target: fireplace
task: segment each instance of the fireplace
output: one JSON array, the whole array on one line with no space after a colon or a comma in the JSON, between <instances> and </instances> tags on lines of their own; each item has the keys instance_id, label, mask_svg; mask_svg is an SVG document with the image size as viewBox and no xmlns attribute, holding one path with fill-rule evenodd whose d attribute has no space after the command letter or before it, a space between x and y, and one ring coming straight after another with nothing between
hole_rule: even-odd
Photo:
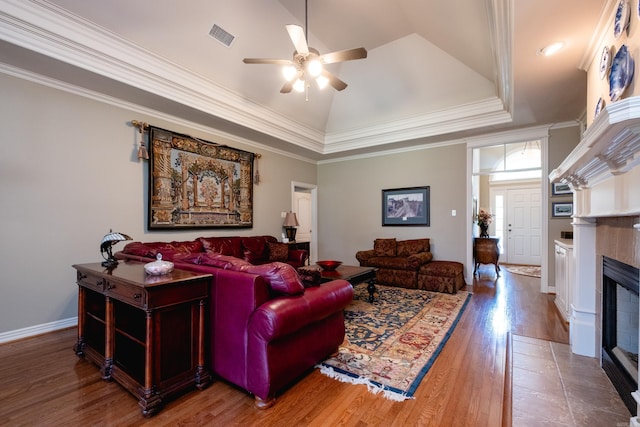
<instances>
[{"instance_id":1,"label":"fireplace","mask_svg":"<svg viewBox=\"0 0 640 427\"><path fill-rule=\"evenodd\" d=\"M639 331L638 327L639 317L639 269L611 258L604 256L603 261L602 359L602 366L626 405L635 417L637 404L631 393L637 390L638 368Z\"/></svg>"}]
</instances>

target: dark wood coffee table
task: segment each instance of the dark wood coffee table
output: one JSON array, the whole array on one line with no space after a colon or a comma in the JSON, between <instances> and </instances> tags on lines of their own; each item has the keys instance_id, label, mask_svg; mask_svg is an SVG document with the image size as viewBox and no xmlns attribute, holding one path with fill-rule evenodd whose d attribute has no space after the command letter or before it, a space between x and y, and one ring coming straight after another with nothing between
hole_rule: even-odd
<instances>
[{"instance_id":1,"label":"dark wood coffee table","mask_svg":"<svg viewBox=\"0 0 640 427\"><path fill-rule=\"evenodd\" d=\"M353 286L354 286L360 283L367 283L367 290L369 294L369 302L374 302L374 294L376 290L375 285L375 279L377 268L371 267L364 267L345 265L341 265L334 271L327 271L321 270L321 277L320 282L325 283L334 280L340 279L348 281Z\"/></svg>"}]
</instances>

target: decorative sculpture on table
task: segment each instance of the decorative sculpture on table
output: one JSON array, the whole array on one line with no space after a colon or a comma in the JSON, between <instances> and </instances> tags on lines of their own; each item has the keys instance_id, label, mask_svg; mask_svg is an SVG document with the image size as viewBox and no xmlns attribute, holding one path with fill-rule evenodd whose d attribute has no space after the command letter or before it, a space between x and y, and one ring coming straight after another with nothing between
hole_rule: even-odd
<instances>
[{"instance_id":1,"label":"decorative sculpture on table","mask_svg":"<svg viewBox=\"0 0 640 427\"><path fill-rule=\"evenodd\" d=\"M104 236L100 245L100 249L102 256L106 260L102 262L102 266L108 268L113 268L118 265L118 261L115 257L112 252L112 246L120 241L131 240L133 239L128 235L110 230L110 232Z\"/></svg>"},{"instance_id":2,"label":"decorative sculpture on table","mask_svg":"<svg viewBox=\"0 0 640 427\"><path fill-rule=\"evenodd\" d=\"M483 208L482 207L477 215L477 224L480 229L480 236L478 237L488 238L489 236L488 230L489 226L492 222L493 216L495 216Z\"/></svg>"}]
</instances>

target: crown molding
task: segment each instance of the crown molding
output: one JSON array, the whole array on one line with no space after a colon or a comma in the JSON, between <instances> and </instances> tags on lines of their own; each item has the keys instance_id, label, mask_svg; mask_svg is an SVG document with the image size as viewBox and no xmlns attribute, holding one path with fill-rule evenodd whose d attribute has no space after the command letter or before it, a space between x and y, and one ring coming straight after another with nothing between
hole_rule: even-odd
<instances>
[{"instance_id":1,"label":"crown molding","mask_svg":"<svg viewBox=\"0 0 640 427\"><path fill-rule=\"evenodd\" d=\"M327 135L324 154L334 153L354 149L376 146L394 142L404 141L459 131L472 129L482 126L487 126L507 123L512 120L511 115L504 111L502 101L496 98L492 98L423 115L394 121L352 131Z\"/></svg>"}]
</instances>

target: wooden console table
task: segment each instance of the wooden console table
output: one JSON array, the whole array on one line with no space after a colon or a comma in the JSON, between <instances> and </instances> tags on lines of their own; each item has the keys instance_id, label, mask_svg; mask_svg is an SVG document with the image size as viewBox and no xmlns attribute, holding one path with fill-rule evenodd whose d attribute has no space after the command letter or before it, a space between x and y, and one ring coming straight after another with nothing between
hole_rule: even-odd
<instances>
[{"instance_id":1,"label":"wooden console table","mask_svg":"<svg viewBox=\"0 0 640 427\"><path fill-rule=\"evenodd\" d=\"M202 389L210 383L210 375L205 368L205 309L211 275L178 270L166 275L158 276L147 275L141 263L121 263L113 269L106 269L99 263L72 265L77 270L78 298L78 340L74 348L76 354L98 364L104 380L115 380L138 398L144 417L158 412L166 398L193 386Z\"/></svg>"},{"instance_id":2,"label":"wooden console table","mask_svg":"<svg viewBox=\"0 0 640 427\"><path fill-rule=\"evenodd\" d=\"M480 264L493 264L495 267L496 275L499 275L500 268L499 265L499 258L500 254L499 247L499 238L484 238L478 237L474 239L473 251L474 265L474 275L475 275Z\"/></svg>"}]
</instances>

